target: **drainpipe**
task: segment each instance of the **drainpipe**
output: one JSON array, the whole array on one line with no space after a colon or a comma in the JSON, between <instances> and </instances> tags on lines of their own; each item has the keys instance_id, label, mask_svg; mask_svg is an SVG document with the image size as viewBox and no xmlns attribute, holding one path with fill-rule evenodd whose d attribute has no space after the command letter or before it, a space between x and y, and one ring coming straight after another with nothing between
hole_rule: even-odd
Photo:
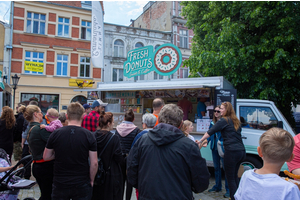
<instances>
[{"instance_id":1,"label":"drainpipe","mask_svg":"<svg viewBox=\"0 0 300 200\"><path fill-rule=\"evenodd\" d=\"M14 8L14 1L11 1L10 19L10 25L11 23L10 29L11 27L10 34L10 41L9 45L13 46L12 45L13 31L13 24ZM8 73L7 82L9 86L11 84L10 79L11 81L11 61L12 53L12 49L13 48L9 49L9 62Z\"/></svg>"}]
</instances>

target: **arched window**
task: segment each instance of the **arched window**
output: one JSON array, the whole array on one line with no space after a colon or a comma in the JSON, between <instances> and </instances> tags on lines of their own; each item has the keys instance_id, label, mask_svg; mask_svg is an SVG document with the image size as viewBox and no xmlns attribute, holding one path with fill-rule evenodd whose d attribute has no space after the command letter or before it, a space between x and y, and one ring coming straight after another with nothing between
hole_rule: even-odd
<instances>
[{"instance_id":1,"label":"arched window","mask_svg":"<svg viewBox=\"0 0 300 200\"><path fill-rule=\"evenodd\" d=\"M155 51L159 46L161 45L156 45L155 47Z\"/></svg>"},{"instance_id":2,"label":"arched window","mask_svg":"<svg viewBox=\"0 0 300 200\"><path fill-rule=\"evenodd\" d=\"M119 39L115 41L114 44L114 57L124 57L124 42L121 40Z\"/></svg>"},{"instance_id":3,"label":"arched window","mask_svg":"<svg viewBox=\"0 0 300 200\"><path fill-rule=\"evenodd\" d=\"M139 42L138 41L135 45L135 49L136 48L144 47L143 43Z\"/></svg>"},{"instance_id":4,"label":"arched window","mask_svg":"<svg viewBox=\"0 0 300 200\"><path fill-rule=\"evenodd\" d=\"M82 103L82 105L87 103L87 98L83 96L79 95L77 96L76 96L70 101L73 102L79 102L81 105Z\"/></svg>"}]
</instances>

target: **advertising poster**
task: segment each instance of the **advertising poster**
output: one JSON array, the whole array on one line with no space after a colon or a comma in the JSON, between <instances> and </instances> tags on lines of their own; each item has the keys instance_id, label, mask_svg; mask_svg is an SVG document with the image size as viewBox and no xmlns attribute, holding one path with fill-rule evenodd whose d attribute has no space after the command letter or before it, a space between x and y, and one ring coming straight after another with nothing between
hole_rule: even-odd
<instances>
[{"instance_id":1,"label":"advertising poster","mask_svg":"<svg viewBox=\"0 0 300 200\"><path fill-rule=\"evenodd\" d=\"M197 132L207 132L209 129L210 124L212 120L210 119L197 119Z\"/></svg>"}]
</instances>

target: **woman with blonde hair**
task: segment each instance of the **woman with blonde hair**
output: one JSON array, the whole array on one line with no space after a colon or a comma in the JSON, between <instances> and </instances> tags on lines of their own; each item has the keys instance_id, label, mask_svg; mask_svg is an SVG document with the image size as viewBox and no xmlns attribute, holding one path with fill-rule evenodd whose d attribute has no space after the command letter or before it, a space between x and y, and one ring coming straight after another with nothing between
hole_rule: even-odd
<instances>
[{"instance_id":1,"label":"woman with blonde hair","mask_svg":"<svg viewBox=\"0 0 300 200\"><path fill-rule=\"evenodd\" d=\"M0 148L4 149L7 153L9 156L10 161L12 156L13 150L13 133L16 120L12 109L9 107L8 106L4 106L2 109L2 113L0 119Z\"/></svg>"},{"instance_id":2,"label":"woman with blonde hair","mask_svg":"<svg viewBox=\"0 0 300 200\"><path fill-rule=\"evenodd\" d=\"M41 194L40 200L51 200L52 187L53 179L53 164L54 164L53 160L49 161L45 161L43 158L43 153L49 137L51 133L44 129L40 129L40 125L43 120L43 114L38 106L32 105L28 105L24 114L25 119L30 123L28 132L27 139L31 154L33 158L32 173L36 180L40 188Z\"/></svg>"},{"instance_id":3,"label":"woman with blonde hair","mask_svg":"<svg viewBox=\"0 0 300 200\"><path fill-rule=\"evenodd\" d=\"M185 135L185 136L189 138L195 142L195 141L194 137L189 134L191 131L192 133L194 126L193 128L193 123L191 121L187 120L183 121L183 124L181 129Z\"/></svg>"},{"instance_id":4,"label":"woman with blonde hair","mask_svg":"<svg viewBox=\"0 0 300 200\"><path fill-rule=\"evenodd\" d=\"M224 157L224 161L225 173L228 183L230 194L231 200L234 200L234 195L238 187L239 180L238 179L238 170L242 161L246 158L245 148L242 140L241 133L241 124L238 118L236 117L235 112L230 102L223 102L220 107L220 113L222 117L219 121L216 122L214 126L209 129L199 141L195 141L198 143L199 147L203 141L215 133L220 131L223 138L224 151L225 151Z\"/></svg>"}]
</instances>

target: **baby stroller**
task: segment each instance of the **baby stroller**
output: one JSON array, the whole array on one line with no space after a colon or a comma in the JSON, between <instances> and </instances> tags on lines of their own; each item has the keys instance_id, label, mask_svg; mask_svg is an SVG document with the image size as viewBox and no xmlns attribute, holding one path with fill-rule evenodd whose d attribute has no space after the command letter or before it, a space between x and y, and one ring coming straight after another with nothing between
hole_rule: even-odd
<instances>
[{"instance_id":1,"label":"baby stroller","mask_svg":"<svg viewBox=\"0 0 300 200\"><path fill-rule=\"evenodd\" d=\"M18 163L7 172L1 172L0 175L0 200L17 200L18 194L21 188L22 189L29 189L35 185L36 183L35 181L23 179L21 178L23 177L25 172L25 168L32 162L32 157L33 156L29 155L20 160ZM5 150L4 150L0 148L0 167L10 167L11 165L8 155ZM24 166L18 169L17 169L22 163ZM27 200L32 199L30 198L26 198Z\"/></svg>"}]
</instances>

